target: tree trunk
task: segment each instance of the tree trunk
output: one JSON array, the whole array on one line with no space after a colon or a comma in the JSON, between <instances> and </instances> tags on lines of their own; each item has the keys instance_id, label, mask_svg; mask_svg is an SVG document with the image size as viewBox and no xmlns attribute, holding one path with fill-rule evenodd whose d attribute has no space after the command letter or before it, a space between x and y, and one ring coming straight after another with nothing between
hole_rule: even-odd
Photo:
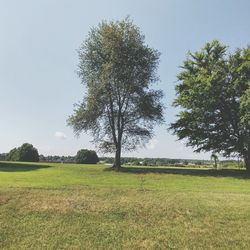
<instances>
[{"instance_id":1,"label":"tree trunk","mask_svg":"<svg viewBox=\"0 0 250 250\"><path fill-rule=\"evenodd\" d=\"M248 147L248 151L246 153L244 157L244 160L247 172L250 174L250 147Z\"/></svg>"},{"instance_id":2,"label":"tree trunk","mask_svg":"<svg viewBox=\"0 0 250 250\"><path fill-rule=\"evenodd\" d=\"M119 145L116 150L114 162L113 166L114 170L119 171L120 171L121 167L121 148Z\"/></svg>"},{"instance_id":3,"label":"tree trunk","mask_svg":"<svg viewBox=\"0 0 250 250\"><path fill-rule=\"evenodd\" d=\"M245 158L244 160L247 172L250 174L250 158Z\"/></svg>"}]
</instances>

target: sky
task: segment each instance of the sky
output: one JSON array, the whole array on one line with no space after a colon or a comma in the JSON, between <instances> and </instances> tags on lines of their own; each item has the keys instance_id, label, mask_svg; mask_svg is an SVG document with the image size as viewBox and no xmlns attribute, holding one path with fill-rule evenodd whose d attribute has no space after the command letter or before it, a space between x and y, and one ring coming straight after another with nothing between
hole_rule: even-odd
<instances>
[{"instance_id":1,"label":"sky","mask_svg":"<svg viewBox=\"0 0 250 250\"><path fill-rule=\"evenodd\" d=\"M32 143L38 150L40 154L49 155L75 155L80 148L96 149L91 142L91 137L83 133L79 138L75 137L71 128L67 126L66 120L73 112L73 104L81 101L84 95L84 89L76 73L78 62L77 50L86 37L91 27L95 27L103 20L120 20L129 16L145 36L146 43L161 52L161 58L158 72L161 80L156 87L164 90L165 115L166 124L155 129L155 136L145 147L134 152L124 153L123 156L209 159L210 153L193 154L193 149L186 146L167 130L169 124L175 120L178 110L171 105L175 97L176 76L188 52L199 50L207 42L217 39L229 47L231 51L237 48L242 48L250 44L250 0L244 0L122 0L89 1L81 0L0 0L0 106L1 110L0 131L0 152L5 152L26 142Z\"/></svg>"}]
</instances>

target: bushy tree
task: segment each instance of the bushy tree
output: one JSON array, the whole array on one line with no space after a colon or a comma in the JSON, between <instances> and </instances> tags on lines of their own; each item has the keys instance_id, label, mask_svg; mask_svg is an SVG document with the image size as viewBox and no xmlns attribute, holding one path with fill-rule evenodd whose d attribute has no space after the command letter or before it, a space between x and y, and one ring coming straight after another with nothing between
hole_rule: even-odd
<instances>
[{"instance_id":1,"label":"bushy tree","mask_svg":"<svg viewBox=\"0 0 250 250\"><path fill-rule=\"evenodd\" d=\"M39 161L39 157L38 150L34 147L33 146L33 145L28 143L24 143L19 149L19 161L32 162L37 162Z\"/></svg>"},{"instance_id":2,"label":"bushy tree","mask_svg":"<svg viewBox=\"0 0 250 250\"><path fill-rule=\"evenodd\" d=\"M21 147L15 148L13 149L8 153L7 160L12 161L16 161L33 162L38 162L39 160L39 155L37 150L33 145L28 143L24 143Z\"/></svg>"},{"instance_id":3,"label":"bushy tree","mask_svg":"<svg viewBox=\"0 0 250 250\"><path fill-rule=\"evenodd\" d=\"M76 157L76 161L77 163L88 164L96 164L99 160L99 159L95 151L92 150L82 149L78 151Z\"/></svg>"},{"instance_id":4,"label":"bushy tree","mask_svg":"<svg viewBox=\"0 0 250 250\"><path fill-rule=\"evenodd\" d=\"M194 147L196 152L205 151L211 151L225 155L223 156L238 155L244 159L247 170L250 172L250 46L243 49L238 49L232 54L227 53L227 47L221 44L217 40L205 45L203 49L194 53L190 53L187 59L181 68L181 72L178 76L180 83L176 86L177 96L174 105L183 108L179 114L177 121L170 126L180 139L187 139L187 145Z\"/></svg>"},{"instance_id":5,"label":"bushy tree","mask_svg":"<svg viewBox=\"0 0 250 250\"><path fill-rule=\"evenodd\" d=\"M68 124L73 127L75 133L78 135L83 131L89 132L93 135L95 143L105 152L115 152L115 158L113 167L118 171L121 165L121 150L134 150L137 146L145 144L153 135L153 125L163 123L163 107L161 101L163 95L161 90L150 89L151 85L158 80L156 73L159 60L159 52L147 46L144 41L144 35L141 34L139 28L134 25L130 20L126 19L118 22L102 22L97 28L93 28L79 50L79 61L80 59L78 74L86 88L86 94L82 103L76 106L74 113L68 120Z\"/></svg>"}]
</instances>

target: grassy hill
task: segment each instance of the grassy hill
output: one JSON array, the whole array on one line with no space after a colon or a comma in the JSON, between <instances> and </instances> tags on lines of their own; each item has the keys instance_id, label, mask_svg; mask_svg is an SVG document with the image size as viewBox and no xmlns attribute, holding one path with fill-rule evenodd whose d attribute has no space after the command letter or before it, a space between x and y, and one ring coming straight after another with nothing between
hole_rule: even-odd
<instances>
[{"instance_id":1,"label":"grassy hill","mask_svg":"<svg viewBox=\"0 0 250 250\"><path fill-rule=\"evenodd\" d=\"M245 175L244 170L222 170L170 168L153 168L131 167L127 168L121 173L107 171L107 166L101 165L88 165L40 163L35 164L0 162L0 249L166 249L250 249L250 180Z\"/></svg>"}]
</instances>

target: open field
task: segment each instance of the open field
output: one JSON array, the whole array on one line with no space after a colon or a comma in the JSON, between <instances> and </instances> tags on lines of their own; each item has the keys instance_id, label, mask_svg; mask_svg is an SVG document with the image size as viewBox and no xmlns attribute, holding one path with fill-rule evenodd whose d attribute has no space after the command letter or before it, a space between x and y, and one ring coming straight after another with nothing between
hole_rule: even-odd
<instances>
[{"instance_id":1,"label":"open field","mask_svg":"<svg viewBox=\"0 0 250 250\"><path fill-rule=\"evenodd\" d=\"M107 166L99 165L49 164L25 164L0 162L0 249L166 249L250 249L250 180L244 174L244 170L219 170L170 168L127 168L126 172L120 173L105 171Z\"/></svg>"}]
</instances>

